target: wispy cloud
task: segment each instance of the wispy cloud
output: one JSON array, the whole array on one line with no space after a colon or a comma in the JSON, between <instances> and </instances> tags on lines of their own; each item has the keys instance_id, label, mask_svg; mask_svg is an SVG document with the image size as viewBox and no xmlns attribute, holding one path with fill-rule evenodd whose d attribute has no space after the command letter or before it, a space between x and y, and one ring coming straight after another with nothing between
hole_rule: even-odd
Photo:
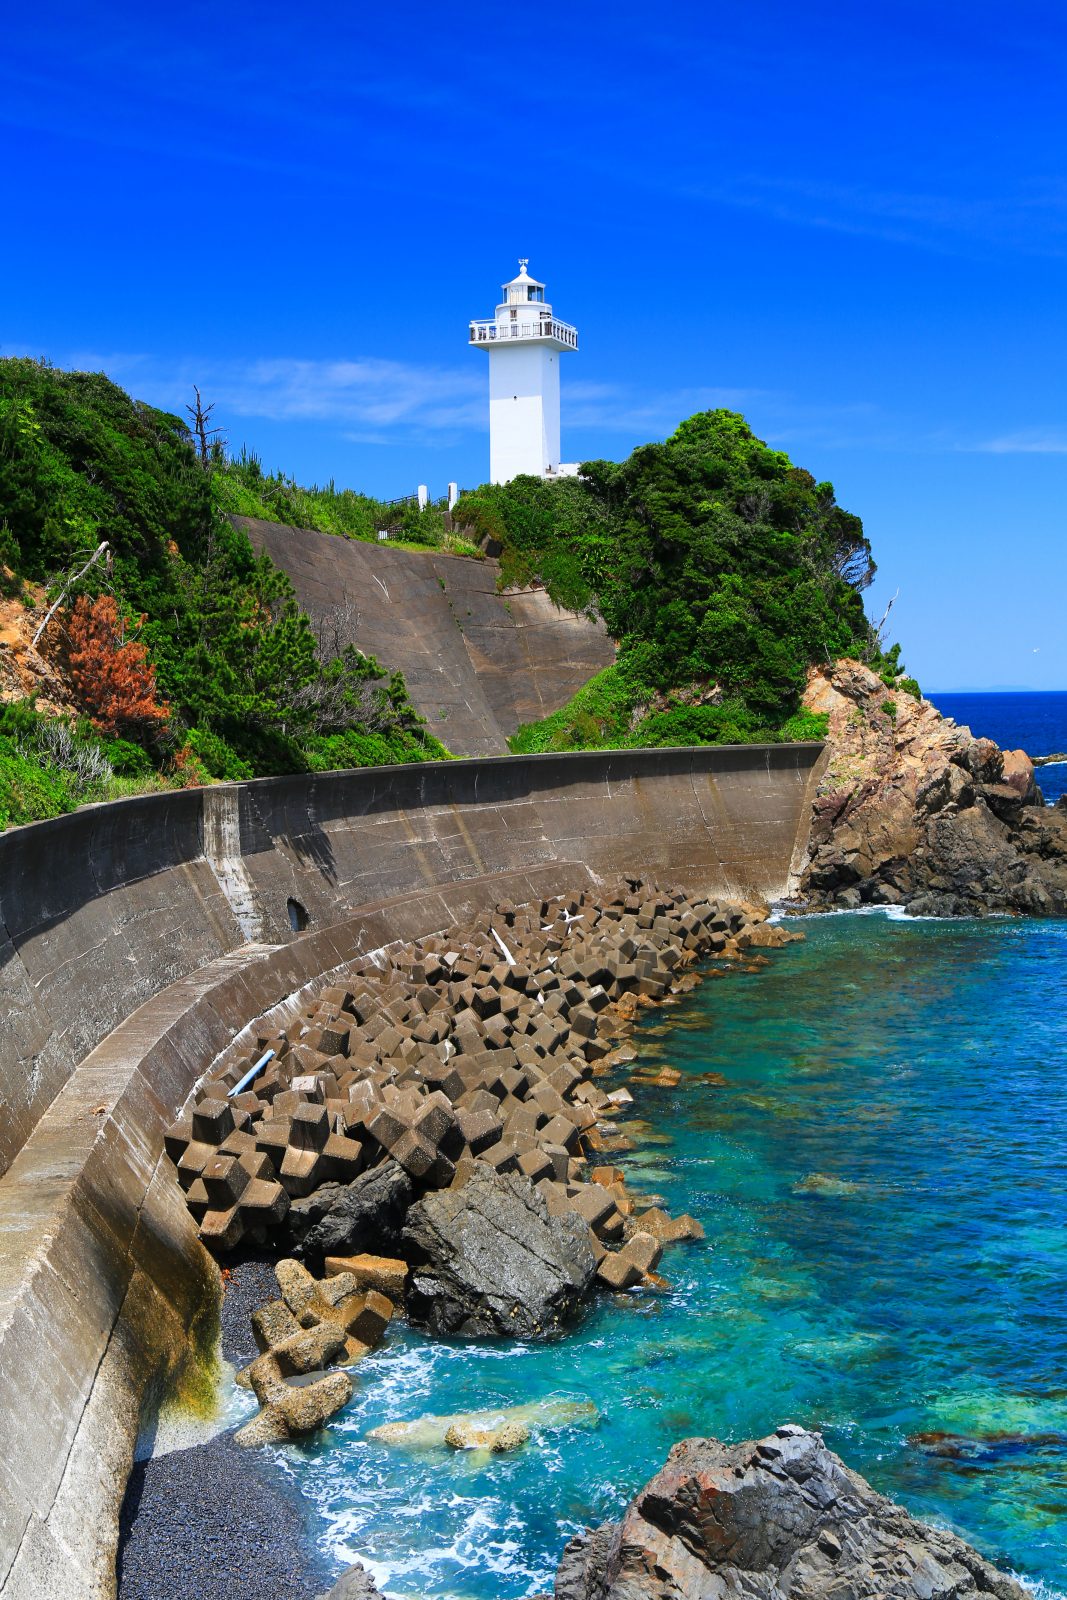
<instances>
[{"instance_id":1,"label":"wispy cloud","mask_svg":"<svg viewBox=\"0 0 1067 1600\"><path fill-rule=\"evenodd\" d=\"M488 426L483 370L424 366L374 358L328 361L288 358L225 362L187 358L172 364L146 354L77 352L62 364L103 371L148 402L181 412L196 383L224 427L228 418L261 418L276 422L316 421L334 425L350 439L384 444L439 433L456 433Z\"/></svg>"},{"instance_id":2,"label":"wispy cloud","mask_svg":"<svg viewBox=\"0 0 1067 1600\"><path fill-rule=\"evenodd\" d=\"M972 451L997 455L1020 454L1049 454L1056 455L1067 454L1067 431L1052 429L1042 430L1025 430L1000 436L969 447Z\"/></svg>"},{"instance_id":3,"label":"wispy cloud","mask_svg":"<svg viewBox=\"0 0 1067 1600\"><path fill-rule=\"evenodd\" d=\"M704 387L697 387L658 391L625 385L576 382L564 384L563 401L565 424L568 429L617 432L652 438L661 437L675 428L680 419L699 411L718 408L742 410L761 398L767 398L766 391Z\"/></svg>"},{"instance_id":4,"label":"wispy cloud","mask_svg":"<svg viewBox=\"0 0 1067 1600\"><path fill-rule=\"evenodd\" d=\"M630 446L644 440L661 439L675 430L681 420L703 410L722 408L743 412L756 432L772 444L790 447L802 442L813 446L840 448L857 445L890 448L900 447L898 433L876 407L868 402L810 404L784 391L753 388L682 387L657 391L633 385L606 385L575 383L564 387L563 408L566 432L618 433L627 436Z\"/></svg>"},{"instance_id":5,"label":"wispy cloud","mask_svg":"<svg viewBox=\"0 0 1067 1600\"><path fill-rule=\"evenodd\" d=\"M250 360L167 359L143 352L71 351L56 356L60 366L105 372L137 397L184 416L195 382L205 401L215 403L214 420L239 443L236 427L243 420L319 424L347 442L384 448L422 444L430 448L450 448L466 436L488 432L487 377L482 363L439 367L363 356L329 361L291 357ZM1067 454L1067 429L1021 429L976 442L949 428L932 434L866 400L813 402L783 390L690 385L658 389L634 382L563 381L564 448L575 460L607 450L625 453L642 442L666 438L686 416L720 407L744 413L757 434L775 446L794 451L869 449L907 454L970 452L993 454Z\"/></svg>"}]
</instances>

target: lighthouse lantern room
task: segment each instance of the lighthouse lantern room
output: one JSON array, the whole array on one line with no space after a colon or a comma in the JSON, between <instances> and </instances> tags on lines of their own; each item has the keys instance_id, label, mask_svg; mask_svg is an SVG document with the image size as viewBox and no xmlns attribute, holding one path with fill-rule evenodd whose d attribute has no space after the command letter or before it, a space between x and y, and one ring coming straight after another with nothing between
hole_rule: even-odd
<instances>
[{"instance_id":1,"label":"lighthouse lantern room","mask_svg":"<svg viewBox=\"0 0 1067 1600\"><path fill-rule=\"evenodd\" d=\"M518 276L502 286L502 298L494 318L471 321L469 343L487 351L489 356L490 398L490 476L493 483L504 483L521 474L550 478L575 474L575 466L560 463L560 411L559 356L578 347L577 329L555 317L545 298L545 285L529 276L527 259L522 259Z\"/></svg>"}]
</instances>

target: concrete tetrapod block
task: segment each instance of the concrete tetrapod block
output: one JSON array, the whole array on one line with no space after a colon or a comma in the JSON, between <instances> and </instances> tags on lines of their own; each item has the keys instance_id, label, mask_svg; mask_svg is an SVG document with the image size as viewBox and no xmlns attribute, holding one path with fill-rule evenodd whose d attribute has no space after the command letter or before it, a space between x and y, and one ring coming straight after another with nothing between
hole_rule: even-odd
<instances>
[{"instance_id":1,"label":"concrete tetrapod block","mask_svg":"<svg viewBox=\"0 0 1067 1600\"><path fill-rule=\"evenodd\" d=\"M251 1387L262 1404L269 1403L279 1385L290 1377L320 1371L343 1354L346 1342L343 1330L333 1325L322 1324L309 1329L298 1329L296 1334L265 1351L237 1376L236 1380L242 1387Z\"/></svg>"},{"instance_id":2,"label":"concrete tetrapod block","mask_svg":"<svg viewBox=\"0 0 1067 1600\"><path fill-rule=\"evenodd\" d=\"M304 1436L316 1431L351 1399L353 1388L352 1379L343 1371L332 1371L310 1382L279 1383L273 1390L271 1400L261 1408L261 1412L234 1435L235 1441L246 1448Z\"/></svg>"},{"instance_id":3,"label":"concrete tetrapod block","mask_svg":"<svg viewBox=\"0 0 1067 1600\"><path fill-rule=\"evenodd\" d=\"M279 1299L253 1310L251 1317L252 1327L257 1346L262 1353L300 1334L301 1326L284 1300Z\"/></svg>"},{"instance_id":4,"label":"concrete tetrapod block","mask_svg":"<svg viewBox=\"0 0 1067 1600\"><path fill-rule=\"evenodd\" d=\"M394 1303L399 1303L402 1299L408 1271L407 1263L401 1259L385 1257L365 1253L351 1256L326 1256L325 1261L325 1271L328 1278L341 1274L350 1275L359 1290L374 1289Z\"/></svg>"},{"instance_id":5,"label":"concrete tetrapod block","mask_svg":"<svg viewBox=\"0 0 1067 1600\"><path fill-rule=\"evenodd\" d=\"M623 1290L633 1287L642 1282L658 1263L662 1252L662 1245L649 1234L635 1233L619 1251L607 1253L598 1265L597 1274L600 1280L612 1289Z\"/></svg>"},{"instance_id":6,"label":"concrete tetrapod block","mask_svg":"<svg viewBox=\"0 0 1067 1600\"><path fill-rule=\"evenodd\" d=\"M704 1227L699 1221L688 1214L684 1214L673 1220L662 1208L654 1207L634 1217L636 1228L652 1235L664 1243L671 1243L683 1240L702 1240L705 1236Z\"/></svg>"}]
</instances>

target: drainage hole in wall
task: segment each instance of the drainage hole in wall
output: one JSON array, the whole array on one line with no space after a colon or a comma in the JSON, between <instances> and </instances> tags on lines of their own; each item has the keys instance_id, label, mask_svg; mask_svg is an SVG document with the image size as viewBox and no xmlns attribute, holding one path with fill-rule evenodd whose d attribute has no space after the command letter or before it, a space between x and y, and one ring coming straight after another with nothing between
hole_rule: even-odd
<instances>
[{"instance_id":1,"label":"drainage hole in wall","mask_svg":"<svg viewBox=\"0 0 1067 1600\"><path fill-rule=\"evenodd\" d=\"M291 928L295 932L303 931L309 926L309 916L307 910L298 900L291 897L287 901L288 916Z\"/></svg>"}]
</instances>

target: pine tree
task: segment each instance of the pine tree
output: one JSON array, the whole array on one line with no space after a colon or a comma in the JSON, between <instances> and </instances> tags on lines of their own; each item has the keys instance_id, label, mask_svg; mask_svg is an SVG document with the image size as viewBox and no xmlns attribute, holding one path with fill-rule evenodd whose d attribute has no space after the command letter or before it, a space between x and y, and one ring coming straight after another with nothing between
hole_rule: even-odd
<instances>
[{"instance_id":1,"label":"pine tree","mask_svg":"<svg viewBox=\"0 0 1067 1600\"><path fill-rule=\"evenodd\" d=\"M70 676L84 708L99 731L109 736L134 734L143 737L160 731L170 718L170 708L157 698L155 668L149 663L145 647L135 640L125 640L123 624L114 597L102 594L94 600L79 596L68 624Z\"/></svg>"}]
</instances>

